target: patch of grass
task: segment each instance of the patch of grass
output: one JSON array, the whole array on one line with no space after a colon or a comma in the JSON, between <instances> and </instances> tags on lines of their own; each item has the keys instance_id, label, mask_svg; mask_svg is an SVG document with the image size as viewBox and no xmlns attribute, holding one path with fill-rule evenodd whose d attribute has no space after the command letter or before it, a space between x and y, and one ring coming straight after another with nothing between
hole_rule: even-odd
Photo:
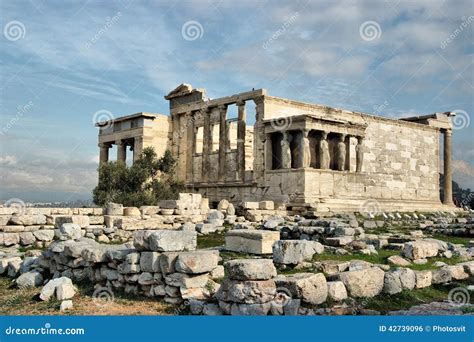
<instances>
[{"instance_id":1,"label":"patch of grass","mask_svg":"<svg viewBox=\"0 0 474 342\"><path fill-rule=\"evenodd\" d=\"M225 233L223 232L215 232L210 234L202 235L198 235L197 240L197 247L198 249L202 249L216 247L223 246L225 243Z\"/></svg>"},{"instance_id":2,"label":"patch of grass","mask_svg":"<svg viewBox=\"0 0 474 342\"><path fill-rule=\"evenodd\" d=\"M380 311L384 313L395 310L404 310L416 305L424 304L437 301L444 301L448 299L449 292L452 288L459 287L465 287L470 283L468 282L460 282L452 283L446 286L440 285L432 285L432 286L420 289L409 290L405 290L400 293L392 295L385 294L370 298L357 299L357 305L366 309L370 309ZM471 303L474 303L474 298L471 298Z\"/></svg>"},{"instance_id":3,"label":"patch of grass","mask_svg":"<svg viewBox=\"0 0 474 342\"><path fill-rule=\"evenodd\" d=\"M455 244L462 244L463 246L467 246L470 241L474 239L467 237L463 237L448 235L438 233L432 235L433 238L447 242L449 242Z\"/></svg>"},{"instance_id":4,"label":"patch of grass","mask_svg":"<svg viewBox=\"0 0 474 342\"><path fill-rule=\"evenodd\" d=\"M406 267L413 269L414 270L431 270L436 269L439 267L435 267L434 264L435 262L440 261L445 263L449 265L453 265L462 262L461 258L459 257L443 258L445 257L434 257L430 258L427 258L428 262L426 264L422 264L418 265L419 264L412 264Z\"/></svg>"},{"instance_id":5,"label":"patch of grass","mask_svg":"<svg viewBox=\"0 0 474 342\"><path fill-rule=\"evenodd\" d=\"M155 297L151 298L144 296L130 294L126 294L121 291L114 289L114 300L103 305L97 305L92 297L93 289L92 283L81 283L75 285L78 287L78 293L74 296L73 301L74 309L63 312L59 312L60 302L55 299L47 301L41 301L38 296L42 288L17 289L11 286L11 280L4 277L0 277L0 315L161 315L176 314L176 305L164 303L162 299Z\"/></svg>"},{"instance_id":6,"label":"patch of grass","mask_svg":"<svg viewBox=\"0 0 474 342\"><path fill-rule=\"evenodd\" d=\"M245 253L241 253L229 251L220 251L220 258L221 256L223 262L235 259L249 259L260 258L258 259L265 258L270 258L271 260L272 255L264 256L259 256Z\"/></svg>"}]
</instances>

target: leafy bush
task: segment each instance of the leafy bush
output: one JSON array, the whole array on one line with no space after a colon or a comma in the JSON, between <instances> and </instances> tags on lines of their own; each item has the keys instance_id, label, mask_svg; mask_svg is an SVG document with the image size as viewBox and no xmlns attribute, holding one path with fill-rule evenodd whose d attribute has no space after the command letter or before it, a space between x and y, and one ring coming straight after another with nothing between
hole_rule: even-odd
<instances>
[{"instance_id":1,"label":"leafy bush","mask_svg":"<svg viewBox=\"0 0 474 342\"><path fill-rule=\"evenodd\" d=\"M122 162L112 162L104 163L99 166L99 180L98 184L93 191L93 199L95 204L102 206L109 202L114 202L121 203L126 206L130 206L155 205L159 200L166 199L176 199L179 193L183 188L183 184L177 181L175 176L176 160L172 155L170 151L166 151L162 158L158 158L155 150L151 147L147 147L143 151L140 157L130 167Z\"/></svg>"}]
</instances>

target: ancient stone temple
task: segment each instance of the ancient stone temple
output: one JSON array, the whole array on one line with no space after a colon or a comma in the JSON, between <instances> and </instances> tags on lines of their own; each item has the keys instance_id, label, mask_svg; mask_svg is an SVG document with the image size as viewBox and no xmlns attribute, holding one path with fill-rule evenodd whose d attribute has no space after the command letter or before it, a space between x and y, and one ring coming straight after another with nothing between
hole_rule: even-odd
<instances>
[{"instance_id":1,"label":"ancient stone temple","mask_svg":"<svg viewBox=\"0 0 474 342\"><path fill-rule=\"evenodd\" d=\"M125 161L128 149L137 157L144 147L153 146L160 155L168 148L178 159L178 176L190 191L198 192L214 201L226 198L233 202L272 200L289 208L306 208L316 211L356 211L368 200L375 200L383 211L407 210L440 210L452 208L451 142L452 128L449 117L452 113L437 113L430 115L400 119L393 119L270 96L264 88L217 99L207 99L204 89L193 89L191 85L183 84L164 97L170 103L170 115L139 113L99 123L100 162L109 161L109 148L116 144L118 160ZM444 203L441 203L439 190L440 172L444 174Z\"/></svg>"}]
</instances>

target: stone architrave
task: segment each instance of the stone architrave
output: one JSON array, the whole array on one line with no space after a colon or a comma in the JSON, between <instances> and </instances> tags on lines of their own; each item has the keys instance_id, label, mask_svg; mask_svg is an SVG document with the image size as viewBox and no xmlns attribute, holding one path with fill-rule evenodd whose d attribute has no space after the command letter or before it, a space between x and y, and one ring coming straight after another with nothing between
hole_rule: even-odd
<instances>
[{"instance_id":1,"label":"stone architrave","mask_svg":"<svg viewBox=\"0 0 474 342\"><path fill-rule=\"evenodd\" d=\"M311 159L310 142L308 137L309 131L310 130L303 130L302 135L302 139L301 143L302 147L302 168L306 168L310 167Z\"/></svg>"},{"instance_id":2,"label":"stone architrave","mask_svg":"<svg viewBox=\"0 0 474 342\"><path fill-rule=\"evenodd\" d=\"M357 137L357 140L358 142L355 148L356 150L356 172L362 172L363 161L364 157L364 151L363 138L361 137Z\"/></svg>"},{"instance_id":3,"label":"stone architrave","mask_svg":"<svg viewBox=\"0 0 474 342\"><path fill-rule=\"evenodd\" d=\"M323 169L329 169L330 160L329 147L327 139L327 132L323 132L322 135L320 143L319 151L320 159L320 168Z\"/></svg>"},{"instance_id":4,"label":"stone architrave","mask_svg":"<svg viewBox=\"0 0 474 342\"><path fill-rule=\"evenodd\" d=\"M339 171L344 171L345 167L346 149L345 139L346 135L342 134L339 139L339 141L337 145L337 167Z\"/></svg>"},{"instance_id":5,"label":"stone architrave","mask_svg":"<svg viewBox=\"0 0 474 342\"><path fill-rule=\"evenodd\" d=\"M283 138L281 142L282 160L281 159L283 169L287 169L291 168L291 154L290 145L288 139L288 133L285 132L283 135Z\"/></svg>"}]
</instances>

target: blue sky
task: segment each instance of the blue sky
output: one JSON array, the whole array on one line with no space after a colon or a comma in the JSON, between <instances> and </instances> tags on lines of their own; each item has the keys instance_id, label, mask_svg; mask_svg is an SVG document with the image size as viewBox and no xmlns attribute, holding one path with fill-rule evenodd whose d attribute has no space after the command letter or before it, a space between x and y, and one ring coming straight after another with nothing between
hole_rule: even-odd
<instances>
[{"instance_id":1,"label":"blue sky","mask_svg":"<svg viewBox=\"0 0 474 342\"><path fill-rule=\"evenodd\" d=\"M459 114L454 133L454 179L463 186L474 188L474 157L473 130L474 91L473 54L474 10L472 1L238 1L19 1L3 0L1 4L1 35L0 172L0 199L18 198L40 201L86 199L97 181L96 171L98 158L97 131L93 125L94 113L101 110L110 111L114 117L142 111L168 114L168 105L162 96L181 83L206 88L209 96L215 98L257 88L266 88L272 95L396 118L455 110Z\"/></svg>"}]
</instances>

